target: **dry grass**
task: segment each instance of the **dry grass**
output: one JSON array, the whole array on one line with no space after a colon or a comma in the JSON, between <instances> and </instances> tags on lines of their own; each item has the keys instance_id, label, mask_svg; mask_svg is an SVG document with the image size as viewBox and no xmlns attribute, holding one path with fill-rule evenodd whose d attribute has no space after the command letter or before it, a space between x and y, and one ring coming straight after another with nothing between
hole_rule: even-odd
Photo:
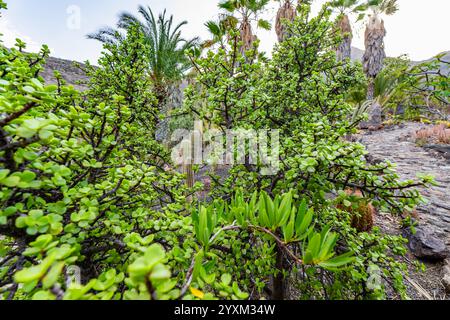
<instances>
[{"instance_id":1,"label":"dry grass","mask_svg":"<svg viewBox=\"0 0 450 320\"><path fill-rule=\"evenodd\" d=\"M450 144L450 129L444 124L440 124L429 128L420 130L416 132L414 136L416 143L421 145L429 143Z\"/></svg>"},{"instance_id":2,"label":"dry grass","mask_svg":"<svg viewBox=\"0 0 450 320\"><path fill-rule=\"evenodd\" d=\"M352 215L352 219L351 226L359 232L369 232L373 229L374 223L374 219L376 212L376 210L372 204L364 199L363 193L359 190L352 190L348 189L344 191L348 196L353 197L352 201L358 202L356 206L347 207L342 203L338 203L336 207L341 210L349 213Z\"/></svg>"}]
</instances>

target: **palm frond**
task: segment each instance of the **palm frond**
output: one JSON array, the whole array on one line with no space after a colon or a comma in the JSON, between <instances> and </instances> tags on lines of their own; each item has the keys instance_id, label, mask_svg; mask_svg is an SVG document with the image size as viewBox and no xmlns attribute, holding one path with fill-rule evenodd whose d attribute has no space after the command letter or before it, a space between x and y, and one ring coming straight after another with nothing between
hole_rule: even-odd
<instances>
[{"instance_id":1,"label":"palm frond","mask_svg":"<svg viewBox=\"0 0 450 320\"><path fill-rule=\"evenodd\" d=\"M218 5L219 8L225 10L229 12L234 12L235 9L236 11L237 5L236 7L237 1L233 0L224 0L226 1L221 1Z\"/></svg>"},{"instance_id":2,"label":"palm frond","mask_svg":"<svg viewBox=\"0 0 450 320\"><path fill-rule=\"evenodd\" d=\"M272 27L271 23L268 21L264 19L260 19L259 21L258 19L258 27L265 30L270 31Z\"/></svg>"},{"instance_id":3,"label":"palm frond","mask_svg":"<svg viewBox=\"0 0 450 320\"><path fill-rule=\"evenodd\" d=\"M89 39L96 40L106 44L113 44L119 42L123 40L123 36L119 31L114 29L110 27L105 27L94 33L91 33L86 36Z\"/></svg>"},{"instance_id":4,"label":"palm frond","mask_svg":"<svg viewBox=\"0 0 450 320\"><path fill-rule=\"evenodd\" d=\"M220 23L216 23L216 22L211 20L209 21L208 21L204 24L205 26L211 34L215 37L220 37L222 34L222 29L220 25Z\"/></svg>"},{"instance_id":5,"label":"palm frond","mask_svg":"<svg viewBox=\"0 0 450 320\"><path fill-rule=\"evenodd\" d=\"M245 6L254 13L255 13L261 10L266 7L270 0L248 0Z\"/></svg>"},{"instance_id":6,"label":"palm frond","mask_svg":"<svg viewBox=\"0 0 450 320\"><path fill-rule=\"evenodd\" d=\"M126 12L120 13L117 25L117 30L109 27L101 29L95 33L88 35L88 38L97 40L106 43L116 43L122 41L127 30L136 26L142 32L144 41L147 48L148 64L149 72L156 86L164 83L178 80L190 67L189 61L185 55L185 51L198 45L198 38L187 40L182 37L181 29L188 23L184 21L175 25L173 15L169 16L165 10L156 18L150 6L138 6L138 16Z\"/></svg>"},{"instance_id":7,"label":"palm frond","mask_svg":"<svg viewBox=\"0 0 450 320\"><path fill-rule=\"evenodd\" d=\"M118 28L123 29L125 30L130 28L133 25L140 24L140 23L139 19L135 16L129 13L125 12L124 12L119 15L119 21L117 25Z\"/></svg>"},{"instance_id":8,"label":"palm frond","mask_svg":"<svg viewBox=\"0 0 450 320\"><path fill-rule=\"evenodd\" d=\"M397 0L384 0L380 7L380 11L385 14L388 15L392 15L396 13L399 9L399 6Z\"/></svg>"},{"instance_id":9,"label":"palm frond","mask_svg":"<svg viewBox=\"0 0 450 320\"><path fill-rule=\"evenodd\" d=\"M399 9L398 1L396 0L368 0L367 5L367 6L372 8L375 12L379 13L383 13L387 15L392 15L396 13Z\"/></svg>"}]
</instances>

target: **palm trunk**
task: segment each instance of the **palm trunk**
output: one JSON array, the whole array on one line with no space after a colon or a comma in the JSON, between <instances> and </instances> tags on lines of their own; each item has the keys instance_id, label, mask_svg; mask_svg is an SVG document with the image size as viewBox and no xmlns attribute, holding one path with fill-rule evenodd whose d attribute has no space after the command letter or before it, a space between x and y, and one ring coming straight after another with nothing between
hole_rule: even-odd
<instances>
[{"instance_id":1,"label":"palm trunk","mask_svg":"<svg viewBox=\"0 0 450 320\"><path fill-rule=\"evenodd\" d=\"M370 77L368 80L367 99L368 100L373 102L369 110L369 121L360 123L360 128L363 129L377 130L381 128L382 124L382 108L379 103L377 99L375 99L375 78Z\"/></svg>"},{"instance_id":2,"label":"palm trunk","mask_svg":"<svg viewBox=\"0 0 450 320\"><path fill-rule=\"evenodd\" d=\"M375 100L375 79L382 70L384 61L386 57L384 43L384 38L386 35L386 30L384 26L384 21L378 17L375 13L370 19L367 25L365 33L365 53L363 59L363 67L368 79L368 83L367 100L373 100L373 103L369 113L369 119L368 123L362 124L361 128L366 126L369 128L377 129L381 127L382 115L381 105Z\"/></svg>"},{"instance_id":3,"label":"palm trunk","mask_svg":"<svg viewBox=\"0 0 450 320\"><path fill-rule=\"evenodd\" d=\"M367 96L367 100L373 100L375 97L375 78L370 77L368 80Z\"/></svg>"},{"instance_id":4,"label":"palm trunk","mask_svg":"<svg viewBox=\"0 0 450 320\"><path fill-rule=\"evenodd\" d=\"M244 20L242 23L240 30L240 34L242 43L242 54L251 49L253 45L254 40L254 36L252 30L250 22L248 20Z\"/></svg>"},{"instance_id":5,"label":"palm trunk","mask_svg":"<svg viewBox=\"0 0 450 320\"><path fill-rule=\"evenodd\" d=\"M195 134L191 134L190 139L190 143L189 154L187 155L183 155L183 160L182 171L186 176L186 186L190 189L194 188L195 180L194 164L195 144ZM192 196L188 196L187 199L188 202L192 202L193 199Z\"/></svg>"},{"instance_id":6,"label":"palm trunk","mask_svg":"<svg viewBox=\"0 0 450 320\"><path fill-rule=\"evenodd\" d=\"M168 114L169 110L167 110L168 90L164 85L155 85L154 89L156 101L157 103L158 111L163 114ZM155 139L160 142L165 143L168 134L169 128L168 118L163 119L159 118L157 120L156 126Z\"/></svg>"},{"instance_id":7,"label":"palm trunk","mask_svg":"<svg viewBox=\"0 0 450 320\"><path fill-rule=\"evenodd\" d=\"M342 41L336 50L337 60L342 61L347 59L351 59L351 46L353 37L352 30L349 18L347 15L343 15L339 18L336 26L343 38Z\"/></svg>"},{"instance_id":8,"label":"palm trunk","mask_svg":"<svg viewBox=\"0 0 450 320\"><path fill-rule=\"evenodd\" d=\"M296 9L294 8L289 0L285 0L284 4L281 6L277 13L275 30L276 30L277 35L278 39L279 42L283 42L285 40L289 37L288 28L285 23L285 20L292 22L295 18L297 14Z\"/></svg>"},{"instance_id":9,"label":"palm trunk","mask_svg":"<svg viewBox=\"0 0 450 320\"><path fill-rule=\"evenodd\" d=\"M161 112L162 109L163 111L166 106L167 99L168 95L168 91L169 91L166 85L164 85L161 81L153 80L155 84L154 85L154 90L156 101L157 99L158 108ZM152 77L152 79L156 79L156 77Z\"/></svg>"},{"instance_id":10,"label":"palm trunk","mask_svg":"<svg viewBox=\"0 0 450 320\"><path fill-rule=\"evenodd\" d=\"M384 42L384 38L386 35L386 31L384 25L384 21L376 15L370 17L369 23L367 25L365 33L365 53L363 57L363 65L364 71L368 78L376 78L383 68L383 64L386 57L385 50Z\"/></svg>"}]
</instances>

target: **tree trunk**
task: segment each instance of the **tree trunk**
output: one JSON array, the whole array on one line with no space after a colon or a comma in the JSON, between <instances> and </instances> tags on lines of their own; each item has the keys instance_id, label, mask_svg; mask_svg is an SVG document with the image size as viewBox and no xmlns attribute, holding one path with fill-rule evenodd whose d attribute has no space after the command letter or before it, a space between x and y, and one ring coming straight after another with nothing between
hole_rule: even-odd
<instances>
[{"instance_id":1,"label":"tree trunk","mask_svg":"<svg viewBox=\"0 0 450 320\"><path fill-rule=\"evenodd\" d=\"M276 248L277 252L276 259L276 265L277 275L273 277L273 283L272 300L284 300L285 298L285 281L283 276L284 262L284 258L283 253L281 248L277 246Z\"/></svg>"},{"instance_id":2,"label":"tree trunk","mask_svg":"<svg viewBox=\"0 0 450 320\"><path fill-rule=\"evenodd\" d=\"M351 59L351 47L353 36L350 21L347 15L343 15L339 18L336 26L343 38L342 41L336 50L337 60L342 61L347 59Z\"/></svg>"},{"instance_id":3,"label":"tree trunk","mask_svg":"<svg viewBox=\"0 0 450 320\"><path fill-rule=\"evenodd\" d=\"M163 85L156 84L154 88L155 95L158 111L164 114L168 114L169 110L167 110L168 89ZM166 141L169 129L169 124L167 118L163 119L157 119L155 137L156 141L163 143Z\"/></svg>"},{"instance_id":4,"label":"tree trunk","mask_svg":"<svg viewBox=\"0 0 450 320\"><path fill-rule=\"evenodd\" d=\"M382 109L379 103L375 99L375 79L382 70L383 68L384 60L386 57L384 43L384 39L386 35L386 31L383 20L379 18L377 14L370 16L365 33L365 47L366 49L363 58L363 68L368 80L368 85L367 100L374 100L369 113L369 121L360 125L361 128L365 128L377 130L381 127L382 117Z\"/></svg>"},{"instance_id":5,"label":"tree trunk","mask_svg":"<svg viewBox=\"0 0 450 320\"><path fill-rule=\"evenodd\" d=\"M368 82L367 95L366 99L369 100L373 100L375 97L375 79L371 77L369 77Z\"/></svg>"},{"instance_id":6,"label":"tree trunk","mask_svg":"<svg viewBox=\"0 0 450 320\"><path fill-rule=\"evenodd\" d=\"M367 100L373 102L369 110L369 120L360 124L360 128L362 129L379 130L382 126L382 108L377 99L374 99L375 93L375 78L369 78L367 93Z\"/></svg>"},{"instance_id":7,"label":"tree trunk","mask_svg":"<svg viewBox=\"0 0 450 320\"><path fill-rule=\"evenodd\" d=\"M386 31L384 25L384 21L376 15L371 16L366 28L365 35L365 52L363 58L363 65L364 71L368 78L376 78L381 71L383 67L384 59L386 58L384 42L384 38L386 35Z\"/></svg>"},{"instance_id":8,"label":"tree trunk","mask_svg":"<svg viewBox=\"0 0 450 320\"><path fill-rule=\"evenodd\" d=\"M246 20L245 19L242 23L240 30L240 37L243 44L241 49L241 53L243 54L247 51L251 49L252 49L254 40L255 40L255 36L253 34L252 28L250 22Z\"/></svg>"},{"instance_id":9,"label":"tree trunk","mask_svg":"<svg viewBox=\"0 0 450 320\"><path fill-rule=\"evenodd\" d=\"M278 40L279 42L283 42L285 40L289 37L288 29L286 25L284 20L290 21L290 22L294 21L295 18L297 14L296 9L294 8L289 0L285 0L284 4L281 6L277 13L275 29L277 34Z\"/></svg>"}]
</instances>

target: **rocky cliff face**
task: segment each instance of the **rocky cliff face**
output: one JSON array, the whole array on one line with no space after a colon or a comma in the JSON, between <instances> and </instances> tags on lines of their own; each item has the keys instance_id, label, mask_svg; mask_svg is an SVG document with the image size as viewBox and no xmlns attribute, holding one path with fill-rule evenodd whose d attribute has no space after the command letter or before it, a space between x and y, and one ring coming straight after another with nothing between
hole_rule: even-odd
<instances>
[{"instance_id":1,"label":"rocky cliff face","mask_svg":"<svg viewBox=\"0 0 450 320\"><path fill-rule=\"evenodd\" d=\"M83 91L87 89L86 82L88 81L88 77L86 75L83 71L84 64L73 62L75 61L66 60L52 57L48 57L44 69L40 74L44 79L47 84L56 84L56 80L54 75L54 71L59 71L62 77L69 85L73 85L77 90ZM78 64L79 66L75 65Z\"/></svg>"},{"instance_id":2,"label":"rocky cliff face","mask_svg":"<svg viewBox=\"0 0 450 320\"><path fill-rule=\"evenodd\" d=\"M44 69L40 74L44 79L47 84L56 84L56 80L54 75L54 71L59 71L63 79L68 83L66 84L72 85L78 90L84 91L87 87L86 83L89 79L83 71L85 65L74 61L57 58L53 57L48 57ZM352 47L352 61L361 61L364 51L358 48ZM175 100L182 100L182 95L176 93ZM182 83L181 89L182 91L186 85ZM180 102L178 101L171 101L174 102Z\"/></svg>"},{"instance_id":3,"label":"rocky cliff face","mask_svg":"<svg viewBox=\"0 0 450 320\"><path fill-rule=\"evenodd\" d=\"M49 57L46 62L44 69L40 74L43 77L46 84L56 84L56 79L54 75L55 70L59 72L68 85L72 85L76 89L82 91L87 90L87 83L89 79L83 71L85 65L77 62L68 60L51 57ZM172 88L168 100L166 109L164 112L180 107L182 104L184 95L183 92L187 85L187 81L183 81L179 86ZM156 134L157 141L164 141L168 138L169 132L169 119L165 119L160 124Z\"/></svg>"},{"instance_id":4,"label":"rocky cliff face","mask_svg":"<svg viewBox=\"0 0 450 320\"><path fill-rule=\"evenodd\" d=\"M64 79L68 84L73 85L76 89L81 90L85 90L87 86L86 85L88 78L82 70L84 66L84 64L68 60L53 57L49 57L45 66L44 70L41 74L45 80L47 84L52 84L56 83L54 75L54 71L59 71ZM352 47L352 55L351 57L353 61L361 61L364 53L364 51L356 47ZM450 51L448 51L443 58L446 61L450 61ZM448 65L443 65L442 68L444 72L449 72L450 66ZM76 64L81 65L81 68L75 65ZM412 62L415 63L420 63L418 62Z\"/></svg>"},{"instance_id":5,"label":"rocky cliff face","mask_svg":"<svg viewBox=\"0 0 450 320\"><path fill-rule=\"evenodd\" d=\"M351 52L351 60L353 61L357 61L362 62L362 59L364 54L364 50L358 49L360 48L352 47Z\"/></svg>"},{"instance_id":6,"label":"rocky cliff face","mask_svg":"<svg viewBox=\"0 0 450 320\"><path fill-rule=\"evenodd\" d=\"M450 72L450 64L445 63L441 63L441 72L444 74L449 74ZM443 56L441 58L442 61L450 62L450 51L449 51L441 53ZM422 62L429 62L435 59L433 58Z\"/></svg>"}]
</instances>

